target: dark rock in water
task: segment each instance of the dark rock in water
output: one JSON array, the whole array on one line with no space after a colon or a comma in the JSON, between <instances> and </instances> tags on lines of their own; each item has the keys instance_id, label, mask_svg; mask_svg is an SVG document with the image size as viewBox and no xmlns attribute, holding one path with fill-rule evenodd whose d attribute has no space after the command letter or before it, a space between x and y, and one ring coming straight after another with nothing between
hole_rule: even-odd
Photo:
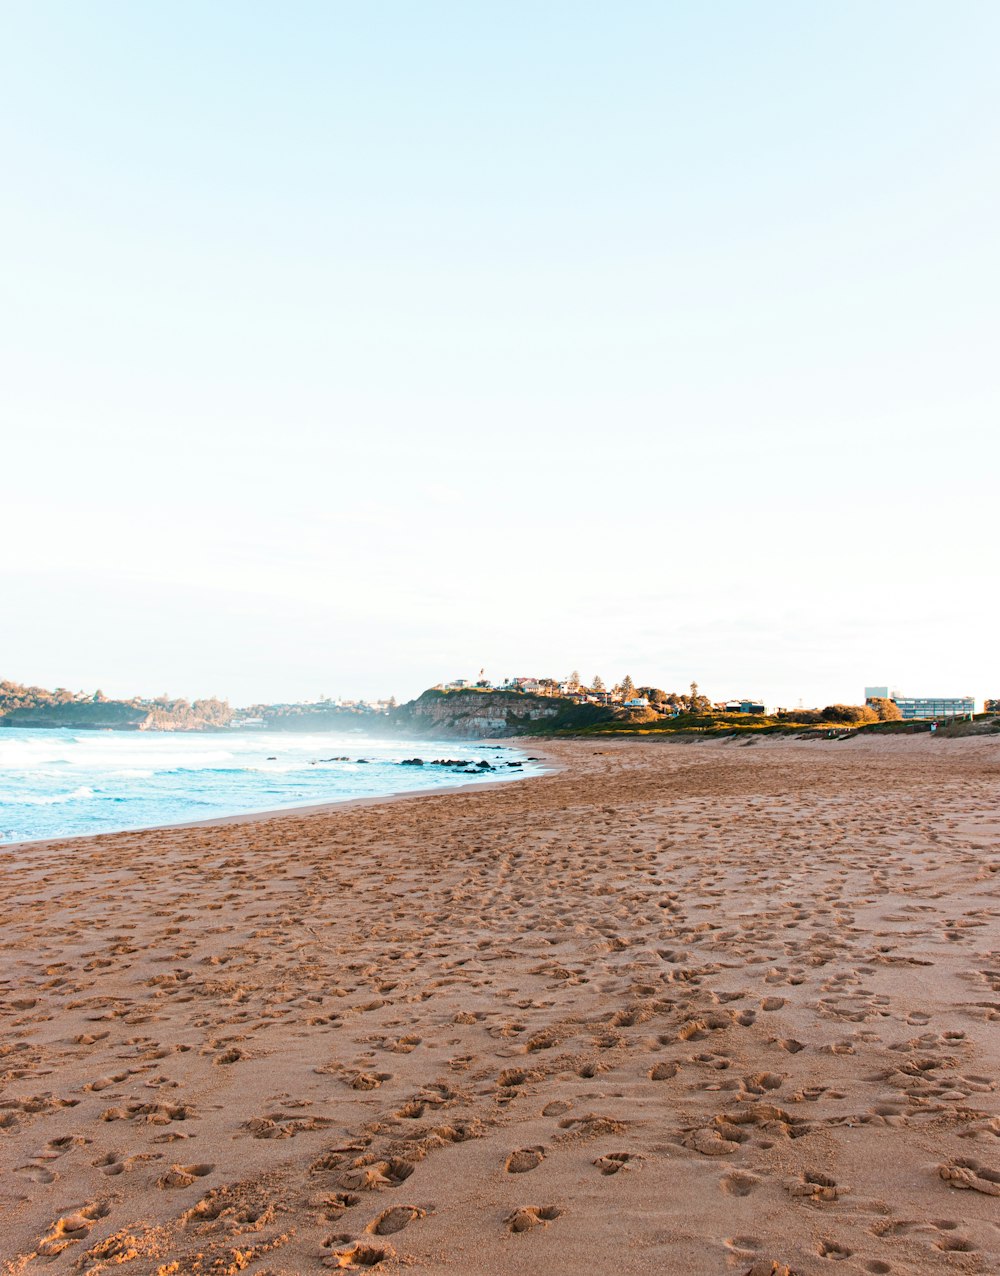
<instances>
[{"instance_id":1,"label":"dark rock in water","mask_svg":"<svg viewBox=\"0 0 1000 1276\"><path fill-rule=\"evenodd\" d=\"M526 760L529 761L537 761L541 760L536 757L529 756Z\"/></svg>"},{"instance_id":2,"label":"dark rock in water","mask_svg":"<svg viewBox=\"0 0 1000 1276\"><path fill-rule=\"evenodd\" d=\"M401 761L400 765L407 766L424 766L424 760L418 757L409 759L405 759Z\"/></svg>"},{"instance_id":3,"label":"dark rock in water","mask_svg":"<svg viewBox=\"0 0 1000 1276\"><path fill-rule=\"evenodd\" d=\"M481 760L476 764L479 769L488 770L492 770L494 769L490 763L486 760Z\"/></svg>"},{"instance_id":4,"label":"dark rock in water","mask_svg":"<svg viewBox=\"0 0 1000 1276\"><path fill-rule=\"evenodd\" d=\"M359 758L355 760L357 764L368 764L370 760L366 759Z\"/></svg>"},{"instance_id":5,"label":"dark rock in water","mask_svg":"<svg viewBox=\"0 0 1000 1276\"><path fill-rule=\"evenodd\" d=\"M522 763L518 761L510 761L505 764L509 768L518 768L522 767Z\"/></svg>"},{"instance_id":6,"label":"dark rock in water","mask_svg":"<svg viewBox=\"0 0 1000 1276\"><path fill-rule=\"evenodd\" d=\"M266 760L277 760L277 759L276 755L271 755L266 758Z\"/></svg>"}]
</instances>

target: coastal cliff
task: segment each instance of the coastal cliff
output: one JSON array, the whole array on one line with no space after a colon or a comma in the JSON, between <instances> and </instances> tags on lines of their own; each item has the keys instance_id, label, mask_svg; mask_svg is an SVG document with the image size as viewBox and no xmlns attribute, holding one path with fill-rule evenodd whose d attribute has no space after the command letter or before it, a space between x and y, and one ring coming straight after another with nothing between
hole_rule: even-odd
<instances>
[{"instance_id":1,"label":"coastal cliff","mask_svg":"<svg viewBox=\"0 0 1000 1276\"><path fill-rule=\"evenodd\" d=\"M416 699L396 709L391 716L392 727L410 734L463 737L490 738L517 735L545 734L561 727L577 727L611 719L612 713L603 707L592 705L579 705L566 698L537 696L519 692L445 691L427 690Z\"/></svg>"},{"instance_id":2,"label":"coastal cliff","mask_svg":"<svg viewBox=\"0 0 1000 1276\"><path fill-rule=\"evenodd\" d=\"M108 701L99 703L87 702L27 706L10 709L0 717L0 727L21 728L67 728L77 730L139 730L144 728L150 715L146 709L123 702Z\"/></svg>"}]
</instances>

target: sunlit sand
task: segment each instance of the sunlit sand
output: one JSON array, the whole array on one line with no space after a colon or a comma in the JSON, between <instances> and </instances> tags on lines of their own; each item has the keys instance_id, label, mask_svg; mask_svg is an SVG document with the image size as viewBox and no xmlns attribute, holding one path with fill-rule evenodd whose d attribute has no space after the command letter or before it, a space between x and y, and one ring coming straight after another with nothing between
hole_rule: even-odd
<instances>
[{"instance_id":1,"label":"sunlit sand","mask_svg":"<svg viewBox=\"0 0 1000 1276\"><path fill-rule=\"evenodd\" d=\"M0 1249L4 1271L281 1274L330 1269L467 1273L818 1273L840 1259L846 1272L986 1272L1000 1267L1000 1102L998 1098L1000 741L906 738L835 743L681 744L573 741L544 746L554 774L497 788L241 822L18 848L3 855L0 1008Z\"/></svg>"}]
</instances>

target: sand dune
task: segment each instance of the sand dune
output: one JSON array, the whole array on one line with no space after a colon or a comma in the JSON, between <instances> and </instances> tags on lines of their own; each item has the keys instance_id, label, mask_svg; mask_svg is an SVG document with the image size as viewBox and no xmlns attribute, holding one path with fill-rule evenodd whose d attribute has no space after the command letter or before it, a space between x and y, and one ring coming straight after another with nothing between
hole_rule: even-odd
<instances>
[{"instance_id":1,"label":"sand dune","mask_svg":"<svg viewBox=\"0 0 1000 1276\"><path fill-rule=\"evenodd\" d=\"M307 1273L332 1269L464 1273L986 1273L1000 1270L1000 902L1000 741L905 739L832 743L693 744L565 742L545 748L560 772L506 786L236 824L119 835L0 851L0 1269L5 1273Z\"/></svg>"}]
</instances>

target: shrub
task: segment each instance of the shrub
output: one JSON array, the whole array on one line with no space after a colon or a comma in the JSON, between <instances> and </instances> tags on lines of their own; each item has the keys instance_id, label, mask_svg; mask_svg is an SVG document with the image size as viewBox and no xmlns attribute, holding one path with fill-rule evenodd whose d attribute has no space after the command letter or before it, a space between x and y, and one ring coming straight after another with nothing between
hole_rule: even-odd
<instances>
[{"instance_id":1,"label":"shrub","mask_svg":"<svg viewBox=\"0 0 1000 1276\"><path fill-rule=\"evenodd\" d=\"M875 710L867 705L852 705L836 704L827 706L822 711L823 719L830 722L838 723L861 724L879 721L879 717Z\"/></svg>"},{"instance_id":2,"label":"shrub","mask_svg":"<svg viewBox=\"0 0 1000 1276\"><path fill-rule=\"evenodd\" d=\"M872 698L868 703L876 714L879 721L902 721L902 712L894 701L884 698Z\"/></svg>"}]
</instances>

